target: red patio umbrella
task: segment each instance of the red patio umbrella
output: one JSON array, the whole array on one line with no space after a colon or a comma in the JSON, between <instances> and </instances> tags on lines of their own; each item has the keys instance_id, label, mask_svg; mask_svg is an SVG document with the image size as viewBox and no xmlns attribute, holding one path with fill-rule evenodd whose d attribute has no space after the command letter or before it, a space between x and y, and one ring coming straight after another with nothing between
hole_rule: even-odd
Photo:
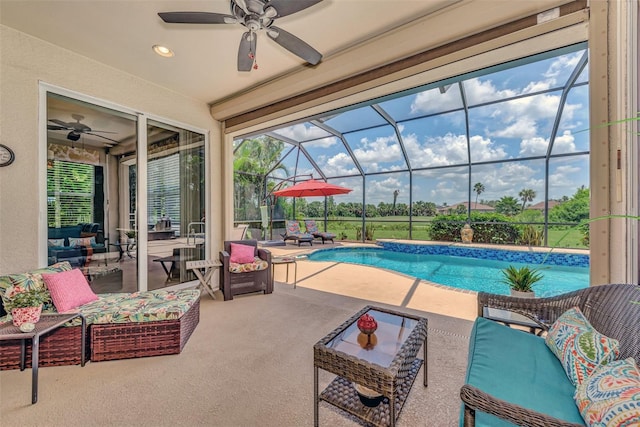
<instances>
[{"instance_id":1,"label":"red patio umbrella","mask_svg":"<svg viewBox=\"0 0 640 427\"><path fill-rule=\"evenodd\" d=\"M303 197L326 196L349 193L353 190L321 181L317 181L312 179L297 184L287 188L273 192L273 195L277 197Z\"/></svg>"}]
</instances>

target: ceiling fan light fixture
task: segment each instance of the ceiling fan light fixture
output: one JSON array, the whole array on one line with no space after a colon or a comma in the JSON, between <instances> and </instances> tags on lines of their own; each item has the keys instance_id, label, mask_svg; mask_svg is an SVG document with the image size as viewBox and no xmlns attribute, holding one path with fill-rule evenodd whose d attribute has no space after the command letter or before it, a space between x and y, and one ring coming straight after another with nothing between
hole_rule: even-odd
<instances>
[{"instance_id":1,"label":"ceiling fan light fixture","mask_svg":"<svg viewBox=\"0 0 640 427\"><path fill-rule=\"evenodd\" d=\"M77 141L79 140L81 135L80 134L75 132L76 131L72 131L68 133L67 138L68 139L72 141Z\"/></svg>"},{"instance_id":2,"label":"ceiling fan light fixture","mask_svg":"<svg viewBox=\"0 0 640 427\"><path fill-rule=\"evenodd\" d=\"M168 57L166 58L172 57L174 56L174 52L169 48L165 46L161 45L154 45L152 48L155 53L163 57Z\"/></svg>"},{"instance_id":3,"label":"ceiling fan light fixture","mask_svg":"<svg viewBox=\"0 0 640 427\"><path fill-rule=\"evenodd\" d=\"M275 8L271 6L268 6L264 11L264 16L268 18L273 18L277 16L277 12Z\"/></svg>"}]
</instances>

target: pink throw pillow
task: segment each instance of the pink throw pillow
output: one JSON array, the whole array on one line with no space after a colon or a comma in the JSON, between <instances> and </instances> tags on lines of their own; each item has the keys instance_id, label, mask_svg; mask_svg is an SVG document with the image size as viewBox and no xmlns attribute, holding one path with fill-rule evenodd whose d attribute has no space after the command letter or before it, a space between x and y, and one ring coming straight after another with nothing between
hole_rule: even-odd
<instances>
[{"instance_id":1,"label":"pink throw pillow","mask_svg":"<svg viewBox=\"0 0 640 427\"><path fill-rule=\"evenodd\" d=\"M255 247L247 245L231 243L230 263L234 263L243 264L250 263L254 262Z\"/></svg>"},{"instance_id":2,"label":"pink throw pillow","mask_svg":"<svg viewBox=\"0 0 640 427\"><path fill-rule=\"evenodd\" d=\"M73 270L52 274L43 274L42 276L45 283L51 294L52 300L58 312L65 312L92 301L98 300L97 296L91 289L83 273L78 268Z\"/></svg>"}]
</instances>

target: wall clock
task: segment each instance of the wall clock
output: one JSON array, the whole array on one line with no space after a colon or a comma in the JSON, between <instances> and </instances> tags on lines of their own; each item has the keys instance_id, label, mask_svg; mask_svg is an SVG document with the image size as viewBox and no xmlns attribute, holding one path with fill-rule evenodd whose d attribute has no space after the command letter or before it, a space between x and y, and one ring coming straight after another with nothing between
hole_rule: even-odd
<instances>
[{"instance_id":1,"label":"wall clock","mask_svg":"<svg viewBox=\"0 0 640 427\"><path fill-rule=\"evenodd\" d=\"M11 164L15 159L15 155L13 151L8 147L2 144L0 144L0 167L7 166Z\"/></svg>"}]
</instances>

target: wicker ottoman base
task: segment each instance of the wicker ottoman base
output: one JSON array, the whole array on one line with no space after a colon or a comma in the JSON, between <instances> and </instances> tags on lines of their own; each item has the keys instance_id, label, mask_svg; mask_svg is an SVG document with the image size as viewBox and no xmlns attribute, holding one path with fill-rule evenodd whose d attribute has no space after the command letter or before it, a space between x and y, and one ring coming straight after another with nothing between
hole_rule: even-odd
<instances>
[{"instance_id":1,"label":"wicker ottoman base","mask_svg":"<svg viewBox=\"0 0 640 427\"><path fill-rule=\"evenodd\" d=\"M377 427L385 427L390 425L390 415L389 400L386 396L377 407L369 407L364 405L360 400L357 392L352 383L342 377L338 376L332 382L320 395L320 399L326 401L339 408ZM399 416L423 361L416 358L410 367L409 374L398 385L395 404L396 408L396 419Z\"/></svg>"},{"instance_id":2,"label":"wicker ottoman base","mask_svg":"<svg viewBox=\"0 0 640 427\"><path fill-rule=\"evenodd\" d=\"M200 310L200 303L198 299L189 310L179 319L149 322L131 323L97 324L92 324L89 329L89 339L91 351L90 359L93 362L142 357L173 354L179 354L199 322Z\"/></svg>"},{"instance_id":3,"label":"wicker ottoman base","mask_svg":"<svg viewBox=\"0 0 640 427\"><path fill-rule=\"evenodd\" d=\"M81 363L81 326L75 326L73 327L64 327L58 328L40 338L39 355L39 367L52 366L73 365L77 365ZM11 340L7 341L0 341L0 370L19 369L20 365L21 340ZM32 344L30 340L26 343L26 366L31 367Z\"/></svg>"}]
</instances>

